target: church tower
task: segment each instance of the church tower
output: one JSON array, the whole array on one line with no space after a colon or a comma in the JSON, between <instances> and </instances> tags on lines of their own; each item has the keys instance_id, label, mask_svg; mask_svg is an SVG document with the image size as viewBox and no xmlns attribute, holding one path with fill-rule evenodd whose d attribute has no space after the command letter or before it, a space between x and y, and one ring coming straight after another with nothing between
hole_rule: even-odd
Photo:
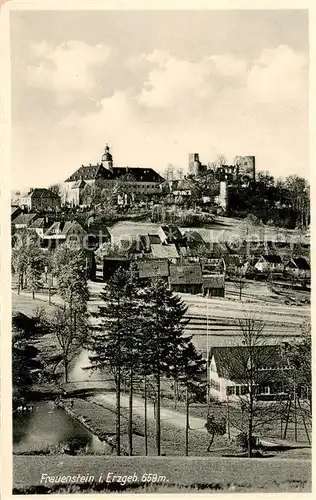
<instances>
[{"instance_id":1,"label":"church tower","mask_svg":"<svg viewBox=\"0 0 316 500\"><path fill-rule=\"evenodd\" d=\"M101 162L102 166L111 172L113 172L113 160L112 155L110 152L110 150L108 144L106 144L105 151L103 155L102 156Z\"/></svg>"}]
</instances>

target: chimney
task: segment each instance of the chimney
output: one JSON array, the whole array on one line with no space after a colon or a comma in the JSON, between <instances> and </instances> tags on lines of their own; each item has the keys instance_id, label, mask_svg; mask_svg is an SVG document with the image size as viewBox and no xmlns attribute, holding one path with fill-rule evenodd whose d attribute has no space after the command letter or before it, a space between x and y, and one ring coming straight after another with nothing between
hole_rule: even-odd
<instances>
[{"instance_id":1,"label":"chimney","mask_svg":"<svg viewBox=\"0 0 316 500\"><path fill-rule=\"evenodd\" d=\"M30 188L29 191L29 193L32 193L34 189L32 188Z\"/></svg>"}]
</instances>

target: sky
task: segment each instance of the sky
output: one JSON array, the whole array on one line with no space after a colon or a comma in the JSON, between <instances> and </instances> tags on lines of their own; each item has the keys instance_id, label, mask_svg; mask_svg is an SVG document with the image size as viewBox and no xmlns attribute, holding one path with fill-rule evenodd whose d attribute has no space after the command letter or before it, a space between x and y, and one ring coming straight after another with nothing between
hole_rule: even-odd
<instances>
[{"instance_id":1,"label":"sky","mask_svg":"<svg viewBox=\"0 0 316 500\"><path fill-rule=\"evenodd\" d=\"M231 164L235 155L255 155L257 170L266 171L277 177L296 174L309 178L308 155L308 12L303 10L149 11L109 11L11 11L12 161L12 187L20 190L61 182L83 164L100 162L106 142L111 146L115 165L151 167L162 173L169 163L186 172L189 152L199 152L202 163L212 162L222 153Z\"/></svg>"}]
</instances>

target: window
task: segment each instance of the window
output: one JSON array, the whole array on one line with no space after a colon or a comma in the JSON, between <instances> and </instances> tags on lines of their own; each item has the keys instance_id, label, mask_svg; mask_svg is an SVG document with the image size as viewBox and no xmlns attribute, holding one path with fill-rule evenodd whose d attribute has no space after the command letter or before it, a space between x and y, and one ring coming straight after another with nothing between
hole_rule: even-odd
<instances>
[{"instance_id":1,"label":"window","mask_svg":"<svg viewBox=\"0 0 316 500\"><path fill-rule=\"evenodd\" d=\"M249 391L248 392L248 387L244 385L242 386L241 387L241 395L246 395Z\"/></svg>"},{"instance_id":2,"label":"window","mask_svg":"<svg viewBox=\"0 0 316 500\"><path fill-rule=\"evenodd\" d=\"M216 389L214 390L220 391L220 384L214 380L212 379L210 379L210 387Z\"/></svg>"},{"instance_id":3,"label":"window","mask_svg":"<svg viewBox=\"0 0 316 500\"><path fill-rule=\"evenodd\" d=\"M229 395L234 395L235 393L235 386L227 386L226 389L226 393L229 397Z\"/></svg>"},{"instance_id":4,"label":"window","mask_svg":"<svg viewBox=\"0 0 316 500\"><path fill-rule=\"evenodd\" d=\"M236 388L236 395L240 396L239 395L241 394L241 390L240 392L241 387L237 385Z\"/></svg>"}]
</instances>

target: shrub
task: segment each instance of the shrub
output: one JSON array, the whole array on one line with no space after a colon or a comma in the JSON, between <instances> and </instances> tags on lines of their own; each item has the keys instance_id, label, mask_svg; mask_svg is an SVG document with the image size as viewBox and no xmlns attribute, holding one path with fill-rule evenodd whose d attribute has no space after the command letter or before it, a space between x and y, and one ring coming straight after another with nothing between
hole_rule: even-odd
<instances>
[{"instance_id":1,"label":"shrub","mask_svg":"<svg viewBox=\"0 0 316 500\"><path fill-rule=\"evenodd\" d=\"M236 436L236 445L244 450L247 450L248 448L248 434L244 432L240 433ZM256 440L255 436L252 436L252 447L253 449L256 445Z\"/></svg>"}]
</instances>

